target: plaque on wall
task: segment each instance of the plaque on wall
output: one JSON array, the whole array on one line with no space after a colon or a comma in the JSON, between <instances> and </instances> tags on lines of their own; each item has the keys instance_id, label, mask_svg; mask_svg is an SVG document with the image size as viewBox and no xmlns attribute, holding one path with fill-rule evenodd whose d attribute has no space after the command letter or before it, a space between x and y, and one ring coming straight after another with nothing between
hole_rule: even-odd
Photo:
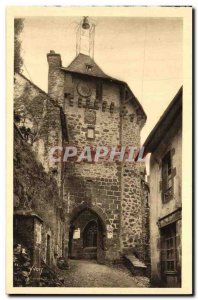
<instances>
[{"instance_id":1,"label":"plaque on wall","mask_svg":"<svg viewBox=\"0 0 198 300\"><path fill-rule=\"evenodd\" d=\"M89 110L91 109L85 111L85 123L91 124L95 124L96 122L96 112L93 110Z\"/></svg>"}]
</instances>

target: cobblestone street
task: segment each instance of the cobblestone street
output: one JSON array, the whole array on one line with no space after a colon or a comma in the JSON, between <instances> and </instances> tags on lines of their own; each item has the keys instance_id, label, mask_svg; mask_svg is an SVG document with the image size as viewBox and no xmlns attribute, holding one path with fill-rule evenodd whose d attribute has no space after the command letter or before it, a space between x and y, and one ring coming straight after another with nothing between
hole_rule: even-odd
<instances>
[{"instance_id":1,"label":"cobblestone street","mask_svg":"<svg viewBox=\"0 0 198 300\"><path fill-rule=\"evenodd\" d=\"M70 260L69 264L71 268L65 271L61 271L61 276L64 277L65 281L64 285L67 287L149 287L149 279L145 277L132 276L128 270L123 267L114 267L103 265L97 264L97 262L93 260Z\"/></svg>"}]
</instances>

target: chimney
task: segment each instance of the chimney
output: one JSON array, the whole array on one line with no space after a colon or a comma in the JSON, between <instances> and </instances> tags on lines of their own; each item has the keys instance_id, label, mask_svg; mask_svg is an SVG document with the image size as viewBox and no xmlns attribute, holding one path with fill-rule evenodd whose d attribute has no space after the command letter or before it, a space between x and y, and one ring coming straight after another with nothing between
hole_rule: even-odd
<instances>
[{"instance_id":1,"label":"chimney","mask_svg":"<svg viewBox=\"0 0 198 300\"><path fill-rule=\"evenodd\" d=\"M62 65L61 57L60 54L56 53L55 52L54 50L50 50L50 53L47 54L47 58L49 66L50 67L61 67Z\"/></svg>"},{"instance_id":2,"label":"chimney","mask_svg":"<svg viewBox=\"0 0 198 300\"><path fill-rule=\"evenodd\" d=\"M62 63L60 54L54 52L56 51L52 50L49 50L51 51L47 54L48 66L49 64L48 79L48 93L50 97L56 101L59 105L63 106L64 98L64 72L62 69L61 71Z\"/></svg>"}]
</instances>

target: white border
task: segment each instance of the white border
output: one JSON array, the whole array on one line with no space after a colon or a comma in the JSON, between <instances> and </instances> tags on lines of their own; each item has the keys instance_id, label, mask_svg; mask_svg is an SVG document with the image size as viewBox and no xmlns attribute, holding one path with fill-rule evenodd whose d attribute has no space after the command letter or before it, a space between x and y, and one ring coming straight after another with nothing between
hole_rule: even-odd
<instances>
[{"instance_id":1,"label":"white border","mask_svg":"<svg viewBox=\"0 0 198 300\"><path fill-rule=\"evenodd\" d=\"M34 6L37 5L41 6L52 5L89 5L135 5L173 5L184 5L197 7L197 1L173 1L155 1L126 1L105 1L101 0L98 4L97 1L66 1L49 1L51 0L45 1L32 0L28 1L14 1L6 0L8 1L1 0L0 5L0 20L1 54L1 61L4 62L6 61L5 48L5 6L14 5L14 6L25 5L30 5ZM0 256L2 261L4 261L5 253L5 247L3 247L5 239L5 191L5 144L2 144L0 151L2 161L1 162L1 174L0 172L2 197L1 202L1 211L2 215L1 220L1 239L2 243L0 249ZM1 115L0 120L1 140L5 141L5 118L6 114L5 107L5 65L3 64L0 69L0 77L2 85L2 95L0 103L0 111ZM2 269L0 282L1 286L1 296L3 300L6 297L5 292L5 277ZM5 263L3 263L4 267L1 268L5 270ZM188 157L186 160L190 159ZM191 149L188 150L191 152ZM195 84L196 87L196 81Z\"/></svg>"}]
</instances>

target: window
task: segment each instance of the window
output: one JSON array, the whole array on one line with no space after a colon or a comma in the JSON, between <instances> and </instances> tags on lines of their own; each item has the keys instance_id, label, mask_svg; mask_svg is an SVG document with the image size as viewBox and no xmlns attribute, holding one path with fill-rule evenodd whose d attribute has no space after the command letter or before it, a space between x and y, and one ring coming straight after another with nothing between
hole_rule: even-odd
<instances>
[{"instance_id":1,"label":"window","mask_svg":"<svg viewBox=\"0 0 198 300\"><path fill-rule=\"evenodd\" d=\"M163 203L165 203L169 201L172 197L173 193L173 182L172 169L171 152L169 151L164 157L162 161L162 199Z\"/></svg>"},{"instance_id":2,"label":"window","mask_svg":"<svg viewBox=\"0 0 198 300\"><path fill-rule=\"evenodd\" d=\"M171 272L175 272L177 269L177 262L176 243L176 223L173 223L173 224L166 226L165 227L161 229L161 265L162 273Z\"/></svg>"},{"instance_id":3,"label":"window","mask_svg":"<svg viewBox=\"0 0 198 300\"><path fill-rule=\"evenodd\" d=\"M87 72L91 72L93 67L94 66L90 64L86 64L86 70Z\"/></svg>"}]
</instances>

